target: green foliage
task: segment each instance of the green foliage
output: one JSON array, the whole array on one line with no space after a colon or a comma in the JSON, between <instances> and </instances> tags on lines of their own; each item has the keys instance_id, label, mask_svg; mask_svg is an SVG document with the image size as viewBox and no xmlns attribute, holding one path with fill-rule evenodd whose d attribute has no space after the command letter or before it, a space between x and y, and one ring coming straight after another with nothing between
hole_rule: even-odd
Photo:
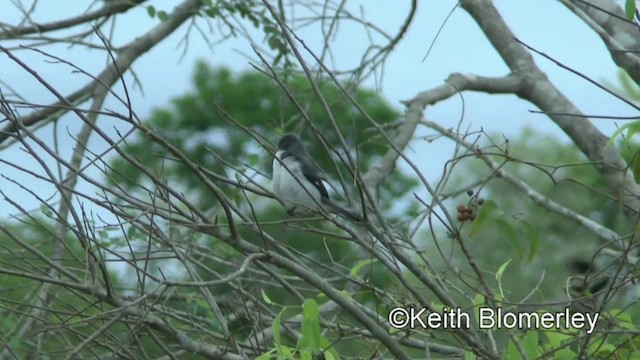
<instances>
[{"instance_id":1,"label":"green foliage","mask_svg":"<svg viewBox=\"0 0 640 360\"><path fill-rule=\"evenodd\" d=\"M269 48L275 51L275 56L272 61L272 65L283 63L285 68L292 68L292 63L289 59L290 51L287 44L287 41L279 29L279 25L273 21L271 16L261 1L249 0L232 1L222 0L217 0L215 3L211 0L203 0L203 5L200 9L199 15L213 19L218 19L224 24L228 25L228 29L234 36L237 30L234 25L229 25L228 17L232 16L248 22L256 29L261 29L264 34L265 38L263 42L267 44Z\"/></svg>"},{"instance_id":2,"label":"green foliage","mask_svg":"<svg viewBox=\"0 0 640 360\"><path fill-rule=\"evenodd\" d=\"M494 290L495 298L490 306L500 306L525 300L531 306L537 303L565 298L566 282L571 273L567 263L574 258L591 259L603 242L578 225L533 203L526 195L502 179L490 176L484 165L471 157L461 161L465 178L456 179L456 188L490 177L482 189L474 189L473 195L460 195L454 205L463 206L475 213L475 219L460 223L463 240L480 270L495 274L495 284L489 276L485 278ZM552 137L526 129L519 138L502 145L492 142L483 149L484 153L501 153L505 156L494 156L494 161L504 161L503 169L523 180L540 194L576 212L620 233L628 233L628 225L617 203L603 190L608 188L601 175L572 144L563 143ZM620 330L614 336L596 331L586 338L584 330L571 329L545 330L530 329L524 333L516 332L509 339L504 331L494 331L494 336L504 359L520 359L523 352L529 359L542 358L562 359L615 357L628 358L636 357L638 337ZM618 310L602 311L598 322L599 330L605 324L615 323L617 329L637 329L639 313L635 307L624 313ZM625 143L619 148L630 164L637 151L633 144ZM464 269L466 258L455 253L453 263ZM609 307L616 303L628 305L623 296L617 296L609 300ZM474 307L486 306L483 298L479 293L473 300ZM636 131L632 124L622 129L619 133ZM464 353L468 360L476 357L470 353ZM556 310L538 308L539 312Z\"/></svg>"},{"instance_id":3,"label":"green foliage","mask_svg":"<svg viewBox=\"0 0 640 360\"><path fill-rule=\"evenodd\" d=\"M343 177L346 184L353 184L353 176L340 158L345 156L339 151L327 151L286 93L275 81L258 72L232 73L225 68L214 69L199 61L193 73L193 90L174 99L164 108L154 110L146 124L191 160L219 176L235 180L243 173L268 188L271 170L272 148L264 149L245 129L274 144L284 132L295 132L299 134L329 178ZM294 226L283 226L282 220L288 217L280 204L273 200L246 193L222 181L210 179L243 209L254 211L264 231L277 236L278 241L295 253L300 252L309 260L305 264L321 275L334 278L337 271L369 283L374 287L388 287L396 285L388 272L381 271L378 262L360 258L352 243L312 231L320 228L326 235L338 230L326 221L307 221L310 231L302 231ZM269 305L283 307L272 324L275 346L262 357L308 358L323 350L327 357L339 358L338 350L332 348L331 340L319 335L316 301L308 300L302 304L274 282L271 286L263 283L243 283L243 290L261 298ZM166 182L214 219L220 210L215 198L190 169L168 155L162 146L143 136L129 138L122 148L158 178ZM332 82L319 79L319 87L351 149L361 171L367 171L389 148L386 140L375 135L369 122ZM340 149L337 135L322 106L305 77L291 72L282 72L280 77L305 110L324 139L335 149ZM117 157L110 165L109 180L137 198L155 197L153 181L127 160ZM401 116L375 92L362 89L350 89L350 94L378 124L383 125L396 121ZM208 253L227 259L241 256L211 237L203 235L196 230L178 227L167 229L174 238L187 239L190 244L206 247ZM378 194L381 208L388 208L411 191L416 181L396 171ZM207 320L214 327L220 325L200 296L181 293L185 299L167 301L165 305ZM303 321L302 338L299 344L286 342L280 328L292 312L302 313ZM232 271L217 261L205 257L199 260L199 268L208 270L200 274L203 280L208 280L213 272L226 273ZM243 339L250 335L251 326L246 325L246 320L241 313L228 327L238 339ZM243 239L259 244L264 241L254 230L239 224L238 230ZM372 290L363 290L354 294L344 293L363 304L369 304L377 298ZM128 240L134 249L147 243L146 234L130 231ZM224 299L233 291L227 286L217 286L210 290L215 297ZM307 299L327 300L310 288L300 293ZM154 243L154 250L162 251L162 244ZM358 190L352 186L346 190L354 193ZM355 351L347 346L346 354ZM150 263L149 269L159 268Z\"/></svg>"},{"instance_id":4,"label":"green foliage","mask_svg":"<svg viewBox=\"0 0 640 360\"><path fill-rule=\"evenodd\" d=\"M634 176L634 179L636 183L640 184L640 147L635 136L640 130L640 121L632 121L623 125L612 134L607 144L607 147L614 146L615 143L621 155L630 167Z\"/></svg>"},{"instance_id":5,"label":"green foliage","mask_svg":"<svg viewBox=\"0 0 640 360\"><path fill-rule=\"evenodd\" d=\"M499 211L495 202L493 201L488 201L483 204L477 216L469 230L468 235L472 236L477 233L480 229L482 225L484 225L486 220L491 217L491 218L495 217L494 215Z\"/></svg>"},{"instance_id":6,"label":"green foliage","mask_svg":"<svg viewBox=\"0 0 640 360\"><path fill-rule=\"evenodd\" d=\"M616 142L623 133L624 135L624 140L628 143L634 136L634 135L640 131L640 121L634 121L625 124L615 131L611 136L607 144L607 147L611 146Z\"/></svg>"},{"instance_id":7,"label":"green foliage","mask_svg":"<svg viewBox=\"0 0 640 360\"><path fill-rule=\"evenodd\" d=\"M617 331L610 333L595 331L588 334L586 329L566 328L560 323L558 328L544 329L528 329L523 332L518 330L513 333L502 352L502 359L522 359L524 355L528 359L571 359L584 358L589 359L614 358L635 359L640 357L640 351L637 350L640 339L634 333L638 326L633 323L629 314L618 310L612 310L601 313L597 323L601 328L605 322L611 324L611 321L615 321L619 329L629 329L628 333ZM541 309L537 314L554 314L555 310ZM465 359L476 359L475 355L471 353L465 353Z\"/></svg>"},{"instance_id":8,"label":"green foliage","mask_svg":"<svg viewBox=\"0 0 640 360\"><path fill-rule=\"evenodd\" d=\"M337 176L330 156L301 117L300 112L276 83L259 72L246 72L236 76L226 69L213 69L201 61L196 66L193 76L194 91L172 100L168 107L154 110L147 123L169 142L186 154L188 158L208 169L224 176L233 171L222 160L228 161L243 172L252 173L251 167L257 164L262 172L269 174L272 157L266 149L261 149L242 127L250 129L274 142L284 133L302 130L301 136L321 167L327 171L329 177ZM358 164L364 172L389 148L384 140L372 135L371 126L364 116L358 112L333 83L320 81L322 92L347 140L355 151L352 155L359 155ZM200 199L200 207L206 211L215 206L211 196L188 168L167 158L166 149L141 136L127 141L125 150L143 164L192 199ZM290 74L284 76L287 85L298 98L329 144L338 145L337 137L320 103L313 93L307 79L301 75ZM400 116L382 98L372 91L358 89L353 91L352 95L380 125L394 121ZM121 185L128 191L144 193L141 184L150 183L146 177L125 159L113 159L110 180ZM381 190L380 199L383 208L407 193L416 184L414 180L396 172ZM236 189L220 182L219 187L240 201L244 198ZM351 183L351 176L341 161L337 161L341 174ZM231 123L219 109L223 109L239 125Z\"/></svg>"},{"instance_id":9,"label":"green foliage","mask_svg":"<svg viewBox=\"0 0 640 360\"><path fill-rule=\"evenodd\" d=\"M632 21L636 12L636 0L626 0L625 3L625 14L628 20Z\"/></svg>"},{"instance_id":10,"label":"green foliage","mask_svg":"<svg viewBox=\"0 0 640 360\"><path fill-rule=\"evenodd\" d=\"M165 11L161 10L157 11L155 7L151 5L150 5L146 7L147 13L149 17L153 18L157 17L161 22L167 21L169 17L169 14Z\"/></svg>"},{"instance_id":11,"label":"green foliage","mask_svg":"<svg viewBox=\"0 0 640 360\"><path fill-rule=\"evenodd\" d=\"M487 200L482 204L475 220L473 220L468 233L470 238L480 232L485 226L490 227L497 228L500 236L507 240L512 249L515 253L517 259L529 263L535 256L538 249L539 239L539 234L537 229L527 221L523 219L514 219L509 217L503 210L499 209L497 203L492 200ZM528 246L528 255L526 252L525 246Z\"/></svg>"},{"instance_id":12,"label":"green foliage","mask_svg":"<svg viewBox=\"0 0 640 360\"><path fill-rule=\"evenodd\" d=\"M637 320L634 324L629 313L616 309L600 313L599 324L607 322L615 321L617 328L621 330L610 333L594 331L585 341L576 341L576 338L585 335L583 331L578 331L574 329L557 329L537 332L545 335L540 340L541 347L537 349L551 355L553 359L600 358L640 359L640 352L637 347L640 343L640 338L634 334L638 329ZM624 329L630 330L625 334ZM510 342L510 351L512 345Z\"/></svg>"},{"instance_id":13,"label":"green foliage","mask_svg":"<svg viewBox=\"0 0 640 360\"><path fill-rule=\"evenodd\" d=\"M256 358L267 360L274 358L286 360L291 359L312 359L321 354L326 359L340 359L340 356L332 344L321 332L319 307L317 302L311 298L305 300L301 307L295 306L283 306L276 303L271 300L264 290L262 290L263 300L269 305L283 307L273 320L272 327L274 342L274 347ZM286 310L293 310L288 316L302 315L301 328L301 336L294 348L289 344L283 343L281 333L282 328L281 323Z\"/></svg>"},{"instance_id":14,"label":"green foliage","mask_svg":"<svg viewBox=\"0 0 640 360\"><path fill-rule=\"evenodd\" d=\"M220 176L233 178L233 173L241 172L256 179L256 169L263 174L271 174L272 156L269 149L261 148L243 127L275 142L284 132L301 132L301 137L329 177L337 177L338 170L349 185L353 183L352 175L339 159L334 167L335 154L329 154L302 118L299 110L275 81L258 72L246 72L236 75L225 69L212 69L202 61L195 66L193 77L194 91L173 99L166 108L154 110L146 123L190 159ZM350 243L305 231L303 242L299 230L283 226L278 222L287 216L280 204L270 199L256 198L248 195L265 231L277 234L280 242L324 263L350 267L360 260ZM220 210L215 198L190 169L179 162L171 160L163 147L147 138L140 136L128 140L124 150L157 176L165 181L205 212L215 215ZM327 81L320 81L319 86L351 148L361 170L365 171L389 148L384 139L374 136L368 120L354 108L338 87ZM320 101L316 98L306 77L290 73L282 75L286 85L299 100L325 139L334 146L338 144L337 135L328 120ZM138 168L122 158L112 160L109 180L116 183L129 193L141 198L154 196L153 191L144 190L152 182ZM356 88L351 94L379 124L386 124L398 119L399 115L376 92ZM379 192L380 208L387 208L410 192L416 181L398 172L394 173ZM237 200L237 205L246 204L246 196L235 187L212 179L230 198ZM388 282L389 274L374 270L377 266L367 266L363 275L375 284ZM206 239L195 231L186 229L175 235L181 238L192 237L195 244ZM240 233L244 238L257 243L262 241L252 230L240 226ZM274 292L274 301L285 301L282 291ZM257 181L269 188L268 179L257 177ZM326 221L311 224L318 228L327 227ZM215 263L207 264L213 269L223 271ZM208 247L217 247L216 242L209 239ZM356 188L346 189L355 193ZM363 302L369 295L363 294Z\"/></svg>"},{"instance_id":15,"label":"green foliage","mask_svg":"<svg viewBox=\"0 0 640 360\"><path fill-rule=\"evenodd\" d=\"M79 291L71 290L63 285L52 284L48 294L53 298L47 305L40 304L41 298L35 298L45 283L40 278L47 278L51 271L50 261L55 261L69 273L81 278L85 278L86 260L88 256L73 232L68 232L64 239L58 240L55 236L57 223L49 218L53 214L50 208L43 206L40 214L20 217L20 221L0 223L0 262L3 271L0 275L0 301L3 311L0 333L7 337L17 358L30 358L30 355L41 353L59 353L61 348L79 345L83 339L90 336L108 320L100 320L98 314L113 310L108 304L98 304L94 299ZM17 337L17 332L27 319L35 321L34 333L45 327L38 324L45 324L51 329L36 342L34 337ZM127 330L123 325L117 324L108 328L105 333L114 338L125 335ZM41 314L36 316L28 315L34 310L33 305L43 310ZM116 276L110 276L110 282L116 287L120 286ZM57 250L60 241L64 241L64 251ZM66 275L59 275L60 281L70 281ZM98 317L88 324L87 318ZM87 229L91 226L91 222L87 220Z\"/></svg>"},{"instance_id":16,"label":"green foliage","mask_svg":"<svg viewBox=\"0 0 640 360\"><path fill-rule=\"evenodd\" d=\"M504 298L504 293L501 280L505 270L512 260L510 259L503 263L498 270L495 275L496 280L498 284L499 292L501 297Z\"/></svg>"},{"instance_id":17,"label":"green foliage","mask_svg":"<svg viewBox=\"0 0 640 360\"><path fill-rule=\"evenodd\" d=\"M508 260L513 261L501 277L504 296L515 301L531 294L527 301L533 302L554 299L564 296L565 279L571 274L567 264L572 259L578 257L590 259L602 243L600 239L579 225L533 203L529 197L506 181L498 177L493 177L470 198L465 194L459 195L454 205L476 202L476 196L484 198L484 203L473 210L477 211L475 220L461 224L466 244L481 269L489 269L492 273ZM593 164L589 163L573 144L561 142L552 136L525 129L518 139L509 139L508 157L495 156L494 160L500 162L510 158L502 168L523 180L539 193L555 202L620 233L628 232L626 222L619 205L600 189L606 189L607 185ZM491 175L481 161L474 158L465 158L459 165L458 174L466 174L450 183L456 188L485 179ZM506 149L495 149L497 142L484 148L485 153L505 153ZM461 254L455 262L464 268L467 264Z\"/></svg>"},{"instance_id":18,"label":"green foliage","mask_svg":"<svg viewBox=\"0 0 640 360\"><path fill-rule=\"evenodd\" d=\"M305 347L310 349L312 353L317 353L320 349L320 329L318 305L316 301L312 299L308 299L304 301L302 309L302 322L301 327L302 335L298 343L298 347Z\"/></svg>"}]
</instances>

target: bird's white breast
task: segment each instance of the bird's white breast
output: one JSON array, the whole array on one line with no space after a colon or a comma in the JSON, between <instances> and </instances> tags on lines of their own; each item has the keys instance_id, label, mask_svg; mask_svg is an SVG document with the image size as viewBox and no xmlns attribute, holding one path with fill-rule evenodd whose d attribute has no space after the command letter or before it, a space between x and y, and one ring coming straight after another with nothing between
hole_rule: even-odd
<instances>
[{"instance_id":1,"label":"bird's white breast","mask_svg":"<svg viewBox=\"0 0 640 360\"><path fill-rule=\"evenodd\" d=\"M279 161L284 151L280 150L276 153L276 157L273 162L273 174L272 178L274 194L285 203L286 208L289 210L300 207L313 209L318 207L320 203L320 193L318 189L310 185L303 187L302 184L308 184L302 173L302 170L298 162L291 156Z\"/></svg>"}]
</instances>

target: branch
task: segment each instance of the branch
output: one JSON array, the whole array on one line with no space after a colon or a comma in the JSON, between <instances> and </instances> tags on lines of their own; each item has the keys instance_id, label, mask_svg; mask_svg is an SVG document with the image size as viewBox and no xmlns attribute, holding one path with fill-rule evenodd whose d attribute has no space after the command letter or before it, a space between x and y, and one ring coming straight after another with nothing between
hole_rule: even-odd
<instances>
[{"instance_id":1,"label":"branch","mask_svg":"<svg viewBox=\"0 0 640 360\"><path fill-rule=\"evenodd\" d=\"M434 122L424 120L422 123L458 143L473 154L483 160L487 165L498 177L502 178L513 185L520 190L535 203L543 208L560 215L580 225L593 233L607 243L614 241L618 243L622 238L619 234L580 214L555 202L546 196L542 195L522 180L512 175L508 172L499 164L494 161L487 155L477 150L472 144L465 141L454 132L446 129Z\"/></svg>"},{"instance_id":2,"label":"branch","mask_svg":"<svg viewBox=\"0 0 640 360\"><path fill-rule=\"evenodd\" d=\"M95 88L99 86L110 88L118 79L121 73L125 73L136 59L175 31L183 23L192 16L201 5L201 0L185 0L175 8L167 20L160 23L144 35L137 38L122 48L114 63L110 63L94 80L67 96L65 101L58 101L46 107L21 118L22 125L28 127L55 115L60 116L69 110L62 106L76 106L90 98ZM9 124L0 130L0 144L18 130L14 124ZM8 54L8 49L0 48L4 52Z\"/></svg>"},{"instance_id":3,"label":"branch","mask_svg":"<svg viewBox=\"0 0 640 360\"><path fill-rule=\"evenodd\" d=\"M27 26L4 26L6 29L0 33L0 40L11 39L20 39L22 35L33 34L41 34L47 32L64 29L105 17L111 16L115 14L125 12L134 7L147 0L116 1L106 0L101 8L78 16L43 24L34 24Z\"/></svg>"},{"instance_id":4,"label":"branch","mask_svg":"<svg viewBox=\"0 0 640 360\"><path fill-rule=\"evenodd\" d=\"M611 190L622 203L629 223L635 223L638 210L640 206L640 187L634 182L633 177L625 162L613 146L607 147L608 137L602 134L588 119L574 115L584 116L584 114L549 81L546 75L535 63L531 55L517 40L490 0L462 0L461 5L474 19L515 76L521 79L524 83L516 94L520 97L531 102L548 115L572 140L585 155L594 163ZM569 116L560 114L574 114Z\"/></svg>"},{"instance_id":5,"label":"branch","mask_svg":"<svg viewBox=\"0 0 640 360\"><path fill-rule=\"evenodd\" d=\"M164 280L162 283L169 286L201 287L213 286L222 285L226 284L232 281L236 278L244 274L247 270L249 265L255 261L265 258L267 255L263 253L253 253L245 258L238 270L220 279L199 282L177 281Z\"/></svg>"},{"instance_id":6,"label":"branch","mask_svg":"<svg viewBox=\"0 0 640 360\"><path fill-rule=\"evenodd\" d=\"M619 67L623 68L636 83L640 86L640 54L638 51L640 48L640 29L638 25L627 19L623 10L615 1L609 0L592 0L588 1L578 0L561 0L562 3L596 32L602 39L611 54L613 60Z\"/></svg>"},{"instance_id":7,"label":"branch","mask_svg":"<svg viewBox=\"0 0 640 360\"><path fill-rule=\"evenodd\" d=\"M485 154L476 151L474 146L460 138L455 132L446 129L434 122L420 119L420 122L434 129L443 135L462 145L468 150L483 159L490 169L519 189L536 203L542 207L569 219L591 231L606 242L621 240L621 236L615 232L551 200L536 191L523 181L513 176L503 169ZM445 99L459 92L467 90L481 91L492 94L505 93L516 93L525 85L524 81L512 75L498 78L481 77L473 75L463 75L456 72L447 79L445 84L433 89L420 93L406 103L410 106L421 108Z\"/></svg>"}]
</instances>

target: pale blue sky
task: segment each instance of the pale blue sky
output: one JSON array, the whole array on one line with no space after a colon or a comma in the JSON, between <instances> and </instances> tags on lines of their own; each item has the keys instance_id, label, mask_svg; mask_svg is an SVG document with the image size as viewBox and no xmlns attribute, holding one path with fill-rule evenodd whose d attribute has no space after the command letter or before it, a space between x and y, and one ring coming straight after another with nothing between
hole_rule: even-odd
<instances>
[{"instance_id":1,"label":"pale blue sky","mask_svg":"<svg viewBox=\"0 0 640 360\"><path fill-rule=\"evenodd\" d=\"M453 72L471 73L486 76L506 75L507 69L475 23L463 10L457 8L446 24L427 59L422 61L439 28L454 5L454 0L421 1L416 17L407 34L387 61L380 91L397 109L402 110L399 101L410 98L417 93L437 86ZM512 30L521 40L595 79L615 82L616 68L600 39L581 21L556 1L501 0L494 2ZM212 52L195 30L191 35L188 51L183 58L179 42L187 31L185 25L137 61L133 68L144 85L144 97L137 88L131 94L135 111L144 119L154 107L164 107L171 98L189 91L191 73L196 59L205 59L213 66L223 65L237 71L250 69L248 56L255 59L248 41L242 38L232 39L216 46ZM482 126L487 132L502 132L509 136L516 136L522 127L527 126L564 138L563 134L547 117L528 113L535 107L512 96L493 96L465 93L465 123L476 129ZM554 83L586 114L633 115L633 110L609 95L537 55L536 61ZM360 5L367 19L393 34L398 30L407 12L409 1L362 0L351 2L351 9L358 14ZM14 52L66 95L87 82L83 75L71 73L65 65L47 63L41 55L25 50ZM33 102L48 104L54 97L5 56L0 56L0 79ZM343 24L332 48L337 68L355 64L367 42L366 34L361 26ZM422 167L437 170L427 172L433 180L451 154L451 147L414 140L409 156ZM116 44L123 44L142 34L159 20L149 18L145 8L138 8L117 19ZM95 74L103 67L106 61L105 54L57 45L45 49L51 53L66 59ZM56 20L85 9L86 2L65 2L65 6L51 1L38 3L38 11L31 17L40 22ZM457 125L461 115L461 101L456 97L428 109L426 114L429 119L448 127ZM77 135L79 127L77 118L68 117L61 121L59 132L62 154L68 158L72 150L73 141L67 134ZM12 0L0 0L0 22L15 24L19 19ZM0 151L0 157L8 159L25 158L24 165L36 169L38 165L15 145L10 149ZM313 49L321 49L320 36L317 29L308 28L298 33ZM32 188L35 184L34 179L2 166L0 172ZM615 130L615 122L608 120L596 120L596 125L609 135ZM24 193L19 188L0 178L0 187L10 194ZM152 2L158 10L170 11L178 0ZM0 198L0 217L17 212ZM39 203L25 194L25 208L37 209ZM102 119L101 126L112 134L114 121ZM90 146L96 152L105 146L94 137ZM51 129L39 130L45 140L51 144ZM42 187L44 196L54 195L54 189ZM110 100L106 108L123 109ZM15 46L20 43L3 41L3 47ZM254 41L262 41L262 35L255 32ZM122 93L120 86L116 85L117 92ZM375 86L371 78L367 84ZM3 86L6 95L9 90Z\"/></svg>"}]
</instances>

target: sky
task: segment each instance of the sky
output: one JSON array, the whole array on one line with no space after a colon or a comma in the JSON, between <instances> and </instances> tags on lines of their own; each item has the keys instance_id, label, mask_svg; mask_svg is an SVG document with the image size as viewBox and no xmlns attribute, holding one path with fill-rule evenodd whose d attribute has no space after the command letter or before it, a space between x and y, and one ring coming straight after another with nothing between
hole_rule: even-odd
<instances>
[{"instance_id":1,"label":"sky","mask_svg":"<svg viewBox=\"0 0 640 360\"><path fill-rule=\"evenodd\" d=\"M487 76L505 76L508 70L470 16L460 8L454 9L455 1L447 0L420 1L415 20L386 63L381 81L367 80L364 85L376 88L399 111L403 110L400 101L410 99L418 93L440 85L451 74L457 72ZM190 91L192 66L200 58L215 66L225 66L235 71L251 70L250 62L258 63L247 38L233 38L210 48L196 31L188 32L185 25L137 61L133 66L136 76L144 85L144 92L133 86L132 77L127 75L135 111L143 120L153 109L166 106L170 99ZM596 80L616 82L617 69L598 36L557 1L496 0L495 5L509 26L520 40ZM472 129L503 133L509 137L516 137L523 127L532 127L550 136L567 138L551 121L542 115L530 113L535 107L512 96L464 93L464 124ZM546 72L553 83L586 114L627 116L634 115L633 109L574 75L539 56L534 56L539 67ZM409 1L360 0L348 2L351 10L392 34L400 28L409 8ZM85 75L72 72L67 65L49 62L43 55L22 49L13 52L65 95L87 82ZM41 85L4 55L0 55L0 85L6 95L12 88L32 102L46 104L55 99ZM355 65L367 44L367 32L358 24L342 24L332 46L334 66L340 69ZM428 178L434 180L440 172L445 161L451 157L452 147L415 140L407 153L421 168L430 169ZM148 16L146 8L140 7L118 18L114 33L115 43L121 45L144 33L159 21ZM44 48L50 53L72 61L93 75L99 72L107 61L105 54L76 47L53 45ZM61 6L56 2L40 2L32 18L39 22L55 21L86 10L87 2L75 1ZM427 118L446 127L456 126L463 114L460 97L454 97L425 110ZM73 138L79 130L78 119L67 117L61 120L57 129L62 156L69 158L73 147ZM30 176L0 164L0 174L30 187L38 187L44 197L56 195L54 189ZM17 145L6 149L0 147L0 159L19 160L26 168L39 169L39 165ZM38 202L6 178L0 178L0 189L9 195L22 193L25 209L38 210ZM16 0L0 0L0 23L16 24L20 21L20 14L15 7ZM316 28L304 28L297 33L311 48L319 51L321 36ZM607 135L624 123L610 120L595 120L595 124ZM18 212L0 197L0 219ZM170 11L180 1L151 2L159 10ZM53 144L51 126L37 131L46 143ZM100 125L113 135L116 122L101 118ZM106 146L94 136L89 147L96 152ZM123 110L112 98L106 105L107 109ZM22 43L2 41L1 45L15 49ZM252 35L258 44L264 40L262 34L254 31ZM186 35L190 41L185 53L181 44ZM415 135L422 136L431 133L422 129ZM219 36L219 31L214 27L210 37ZM427 58L423 60L432 42L433 46Z\"/></svg>"}]
</instances>

